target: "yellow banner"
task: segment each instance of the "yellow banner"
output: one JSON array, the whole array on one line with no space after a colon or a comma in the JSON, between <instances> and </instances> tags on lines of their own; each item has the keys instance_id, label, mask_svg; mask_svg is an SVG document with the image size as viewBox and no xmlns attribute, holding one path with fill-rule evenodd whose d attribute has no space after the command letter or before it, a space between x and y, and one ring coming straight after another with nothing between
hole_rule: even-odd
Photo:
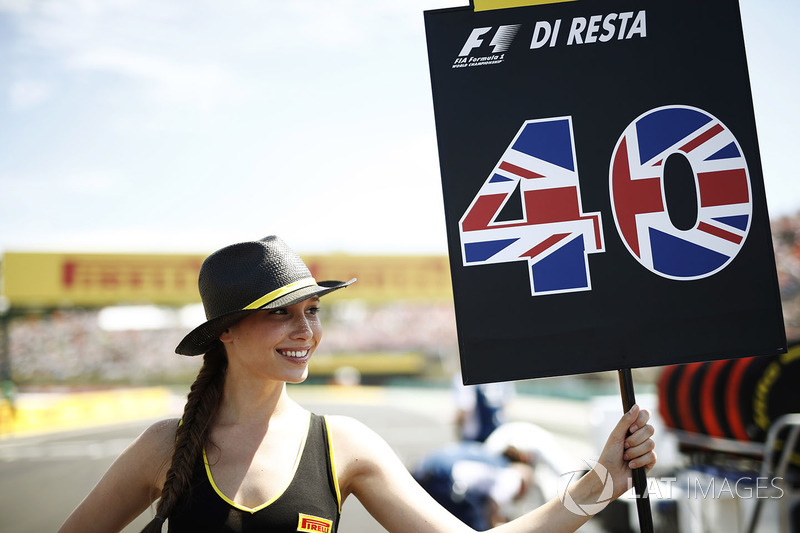
<instances>
[{"instance_id":1,"label":"yellow banner","mask_svg":"<svg viewBox=\"0 0 800 533\"><path fill-rule=\"evenodd\" d=\"M424 355L420 353L409 352L407 353L369 353L347 354L323 354L315 353L309 364L310 375L317 376L333 375L338 370L344 367L355 368L361 375L396 375L400 374L413 375L420 374L424 371L426 360Z\"/></svg>"},{"instance_id":2,"label":"yellow banner","mask_svg":"<svg viewBox=\"0 0 800 533\"><path fill-rule=\"evenodd\" d=\"M14 307L103 306L121 304L183 305L200 301L196 278L205 255L25 253L7 252L2 261L3 294ZM303 256L317 281L358 278L358 282L348 288L332 293L328 298L363 299L373 301L406 299L417 300L438 300L452 297L449 268L446 256L378 256L332 254Z\"/></svg>"},{"instance_id":3,"label":"yellow banner","mask_svg":"<svg viewBox=\"0 0 800 533\"><path fill-rule=\"evenodd\" d=\"M528 6L559 3L577 0L474 0L474 11L481 11Z\"/></svg>"},{"instance_id":4,"label":"yellow banner","mask_svg":"<svg viewBox=\"0 0 800 533\"><path fill-rule=\"evenodd\" d=\"M7 435L20 436L136 420L166 417L170 412L170 391L163 387L81 392L68 394L32 395L21 397L13 410L10 405L0 399L0 438Z\"/></svg>"},{"instance_id":5,"label":"yellow banner","mask_svg":"<svg viewBox=\"0 0 800 533\"><path fill-rule=\"evenodd\" d=\"M53 253L9 253L3 256L3 293L13 306L100 306L124 303L144 303L170 305L177 305L199 301L197 277L204 256L192 255L87 254Z\"/></svg>"},{"instance_id":6,"label":"yellow banner","mask_svg":"<svg viewBox=\"0 0 800 533\"><path fill-rule=\"evenodd\" d=\"M355 277L359 280L347 288L331 293L327 298L362 299L372 301L411 300L440 300L452 298L452 288L448 260L446 256L425 256L421 255L391 256L335 254L325 255L301 255L317 281L336 280L345 281Z\"/></svg>"}]
</instances>

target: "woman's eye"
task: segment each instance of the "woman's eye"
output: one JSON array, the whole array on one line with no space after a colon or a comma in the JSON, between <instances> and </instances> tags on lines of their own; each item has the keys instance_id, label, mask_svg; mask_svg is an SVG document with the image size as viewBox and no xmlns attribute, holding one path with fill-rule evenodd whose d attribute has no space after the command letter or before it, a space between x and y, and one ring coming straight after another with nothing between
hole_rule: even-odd
<instances>
[{"instance_id":1,"label":"woman's eye","mask_svg":"<svg viewBox=\"0 0 800 533\"><path fill-rule=\"evenodd\" d=\"M307 309L307 313L313 315L315 315L319 313L320 312L320 308L315 306L316 307L311 307Z\"/></svg>"},{"instance_id":2,"label":"woman's eye","mask_svg":"<svg viewBox=\"0 0 800 533\"><path fill-rule=\"evenodd\" d=\"M287 312L285 308L279 308L275 309L271 309L270 314L277 315L285 315Z\"/></svg>"}]
</instances>

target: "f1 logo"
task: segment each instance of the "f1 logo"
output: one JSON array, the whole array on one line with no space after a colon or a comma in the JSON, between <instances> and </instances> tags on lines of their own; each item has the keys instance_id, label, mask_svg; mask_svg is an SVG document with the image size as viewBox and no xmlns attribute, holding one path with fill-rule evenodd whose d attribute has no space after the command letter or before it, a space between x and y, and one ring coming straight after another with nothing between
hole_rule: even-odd
<instances>
[{"instance_id":1,"label":"f1 logo","mask_svg":"<svg viewBox=\"0 0 800 533\"><path fill-rule=\"evenodd\" d=\"M489 44L492 48L492 54L504 53L509 47L513 41L521 25L518 24L514 25L500 25ZM470 54L472 50L481 46L485 40L481 38L493 29L492 27L474 28L470 35L459 53L459 57L464 57Z\"/></svg>"}]
</instances>

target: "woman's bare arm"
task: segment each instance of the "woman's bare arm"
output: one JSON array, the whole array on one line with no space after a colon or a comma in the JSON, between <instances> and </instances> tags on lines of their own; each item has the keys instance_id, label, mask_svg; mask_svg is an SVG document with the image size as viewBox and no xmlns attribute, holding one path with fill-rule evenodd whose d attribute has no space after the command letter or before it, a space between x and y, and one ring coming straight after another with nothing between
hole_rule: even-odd
<instances>
[{"instance_id":1,"label":"woman's bare arm","mask_svg":"<svg viewBox=\"0 0 800 533\"><path fill-rule=\"evenodd\" d=\"M155 423L147 429L130 445L118 457L93 489L70 515L60 529L59 533L79 533L89 531L101 533L111 533L120 531L146 509L160 494L174 446L178 419L168 419Z\"/></svg>"},{"instance_id":2,"label":"woman's bare arm","mask_svg":"<svg viewBox=\"0 0 800 533\"><path fill-rule=\"evenodd\" d=\"M441 506L421 488L386 442L374 432L359 422L346 417L327 417L331 428L337 474L343 499L353 493L371 515L390 532L433 532L452 533L473 531ZM625 414L611 433L599 461L611 474L614 484L614 498L620 495L627 489L631 462L649 470L655 463L651 426L647 425L649 414L636 408ZM587 521L587 517L570 512L557 498L519 518L491 530L500 533L544 532L553 533L574 531ZM598 476L585 476L570 488L570 495L576 503L594 503L604 487ZM628 429L634 430L629 437Z\"/></svg>"}]
</instances>

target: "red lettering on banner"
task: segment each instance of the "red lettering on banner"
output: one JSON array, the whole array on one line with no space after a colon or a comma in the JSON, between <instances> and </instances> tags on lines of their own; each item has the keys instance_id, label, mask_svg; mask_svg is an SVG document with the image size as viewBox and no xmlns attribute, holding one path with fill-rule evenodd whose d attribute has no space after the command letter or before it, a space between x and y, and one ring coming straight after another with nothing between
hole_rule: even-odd
<instances>
[{"instance_id":1,"label":"red lettering on banner","mask_svg":"<svg viewBox=\"0 0 800 533\"><path fill-rule=\"evenodd\" d=\"M150 289L183 291L195 284L200 268L200 261L191 260L179 261L114 260L102 259L72 259L63 262L61 275L62 285L67 290L117 291L126 290L138 292Z\"/></svg>"},{"instance_id":2,"label":"red lettering on banner","mask_svg":"<svg viewBox=\"0 0 800 533\"><path fill-rule=\"evenodd\" d=\"M63 264L62 273L62 282L63 286L67 287L71 287L74 283L76 266L74 262L68 261Z\"/></svg>"}]
</instances>

